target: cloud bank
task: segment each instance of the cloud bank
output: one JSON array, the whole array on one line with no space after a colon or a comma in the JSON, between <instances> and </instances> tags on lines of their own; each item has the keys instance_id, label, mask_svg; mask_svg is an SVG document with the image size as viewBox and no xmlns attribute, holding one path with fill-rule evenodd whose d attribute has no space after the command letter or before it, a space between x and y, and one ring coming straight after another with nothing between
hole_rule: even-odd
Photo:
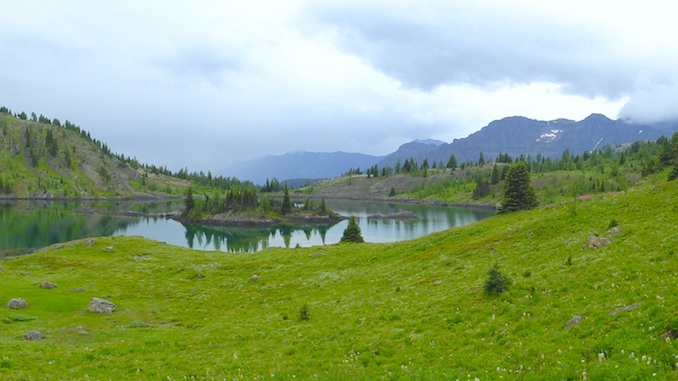
<instances>
[{"instance_id":1,"label":"cloud bank","mask_svg":"<svg viewBox=\"0 0 678 381\"><path fill-rule=\"evenodd\" d=\"M348 151L382 155L415 138L434 138L447 141L464 136L499 118L516 114L541 119L581 119L594 112L641 122L662 121L678 117L672 102L678 94L678 42L673 38L678 30L664 1L635 4L572 2L556 4L524 0L507 4L485 1L368 2L348 1L274 1L228 2L204 0L177 4L151 0L95 3L73 0L24 2L9 0L0 5L4 21L0 26L0 44L5 58L0 61L0 103L16 111L33 111L79 124L116 151L174 169L217 171L236 161L299 150L316 151Z\"/></svg>"}]
</instances>

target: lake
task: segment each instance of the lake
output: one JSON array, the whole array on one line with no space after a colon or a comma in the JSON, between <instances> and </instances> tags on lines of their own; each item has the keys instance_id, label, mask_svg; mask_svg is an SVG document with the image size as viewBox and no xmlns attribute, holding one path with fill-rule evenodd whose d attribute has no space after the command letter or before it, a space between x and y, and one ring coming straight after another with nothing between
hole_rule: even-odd
<instances>
[{"instance_id":1,"label":"lake","mask_svg":"<svg viewBox=\"0 0 678 381\"><path fill-rule=\"evenodd\" d=\"M233 252L256 252L268 247L305 247L335 244L339 241L348 222L344 221L331 225L283 226L267 228L202 226L182 223L160 217L161 214L181 211L181 202L173 201L124 202L102 201L53 202L49 201L1 201L0 206L0 256L23 252L61 242L97 236L141 236L179 246L189 247L194 249ZM467 225L494 215L495 210L470 208L433 206L367 201L325 200L328 207L344 216L356 216L364 238L366 242L392 242L412 239L454 227ZM384 219L372 219L367 217L374 215L389 215L404 211L413 213L419 218L410 220Z\"/></svg>"}]
</instances>

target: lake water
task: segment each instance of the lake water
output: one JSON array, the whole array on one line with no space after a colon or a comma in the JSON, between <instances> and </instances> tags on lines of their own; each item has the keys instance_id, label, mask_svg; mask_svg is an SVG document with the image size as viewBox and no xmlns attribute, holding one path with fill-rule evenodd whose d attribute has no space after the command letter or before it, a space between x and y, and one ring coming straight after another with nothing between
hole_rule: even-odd
<instances>
[{"instance_id":1,"label":"lake water","mask_svg":"<svg viewBox=\"0 0 678 381\"><path fill-rule=\"evenodd\" d=\"M335 244L339 241L348 222L344 221L331 225L283 226L271 228L221 227L185 224L159 217L160 213L177 212L182 208L180 202L33 202L22 201L12 202L2 201L0 205L0 256L77 239L100 236L141 236L175 245L204 250L215 250L233 252L255 252L268 247L305 247ZM463 226L494 215L494 210L417 205L394 203L336 200L326 200L327 207L345 216L356 216L364 238L366 242L392 242L412 239L457 226ZM412 220L371 219L367 216L393 214L407 210L420 218ZM145 216L122 216L121 213L135 212Z\"/></svg>"}]
</instances>

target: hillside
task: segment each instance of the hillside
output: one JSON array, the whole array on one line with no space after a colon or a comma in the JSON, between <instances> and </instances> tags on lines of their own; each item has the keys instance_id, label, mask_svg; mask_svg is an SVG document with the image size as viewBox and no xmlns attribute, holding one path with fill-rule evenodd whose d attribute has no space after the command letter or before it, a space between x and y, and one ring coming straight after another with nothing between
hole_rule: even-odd
<instances>
[{"instance_id":1,"label":"hillside","mask_svg":"<svg viewBox=\"0 0 678 381\"><path fill-rule=\"evenodd\" d=\"M112 154L107 146L91 138L89 134L68 122L63 127L58 121L53 123L41 115L39 121L23 120L4 113L0 113L0 198L109 198L175 196L181 195L188 182L165 175L154 167L143 166L132 159Z\"/></svg>"},{"instance_id":2,"label":"hillside","mask_svg":"<svg viewBox=\"0 0 678 381\"><path fill-rule=\"evenodd\" d=\"M271 249L252 255L199 252L136 238L104 238L57 245L32 255L1 261L0 301L23 297L29 308L21 310L0 309L0 346L5 350L0 361L0 379L118 379L467 379L580 380L676 379L678 375L678 320L675 315L678 236L676 232L678 189L664 171L641 181L627 191L596 196L578 203L564 202L531 211L497 216L472 225L405 242L386 244L344 244L304 249ZM482 290L489 269L494 265L512 281L507 293L488 297ZM91 297L103 297L117 305L112 315L86 312ZM45 339L37 342L21 340L29 330L39 330ZM59 286L50 290L37 287L44 280ZM601 244L596 249L586 245L591 239Z\"/></svg>"}]
</instances>

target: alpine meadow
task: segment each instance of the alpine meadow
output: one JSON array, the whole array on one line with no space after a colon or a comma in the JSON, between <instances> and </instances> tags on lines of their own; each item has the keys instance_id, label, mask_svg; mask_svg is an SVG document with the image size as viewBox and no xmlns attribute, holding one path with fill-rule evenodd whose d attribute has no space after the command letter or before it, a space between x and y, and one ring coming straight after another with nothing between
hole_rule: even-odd
<instances>
[{"instance_id":1,"label":"alpine meadow","mask_svg":"<svg viewBox=\"0 0 678 381\"><path fill-rule=\"evenodd\" d=\"M572 0L567 2L426 0L318 1L89 1L3 0L0 6L0 261L0 381L243 381L250 380L519 381L678 380L678 35L675 4L662 0L615 2Z\"/></svg>"}]
</instances>

